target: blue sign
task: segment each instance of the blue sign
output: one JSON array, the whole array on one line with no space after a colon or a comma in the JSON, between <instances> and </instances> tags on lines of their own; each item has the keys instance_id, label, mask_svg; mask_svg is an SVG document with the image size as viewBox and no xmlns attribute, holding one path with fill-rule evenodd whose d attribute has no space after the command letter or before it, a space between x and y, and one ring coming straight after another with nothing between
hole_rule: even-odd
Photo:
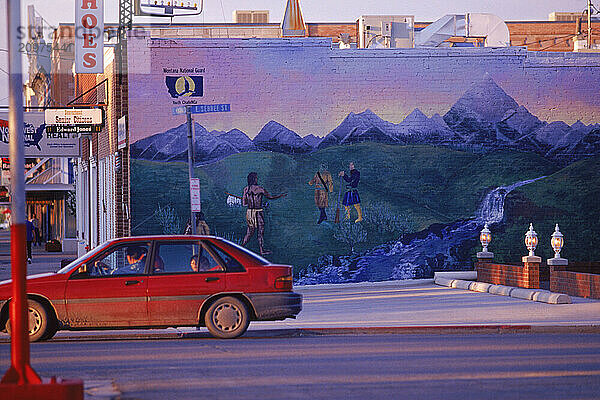
<instances>
[{"instance_id":1,"label":"blue sign","mask_svg":"<svg viewBox=\"0 0 600 400\"><path fill-rule=\"evenodd\" d=\"M172 98L187 97L203 97L203 76L165 76L165 83Z\"/></svg>"},{"instance_id":2,"label":"blue sign","mask_svg":"<svg viewBox=\"0 0 600 400\"><path fill-rule=\"evenodd\" d=\"M231 108L230 104L214 104L210 105L199 105L179 106L173 108L173 115L179 115L186 114L188 106L191 113L194 114L210 113L217 112L230 112Z\"/></svg>"}]
</instances>

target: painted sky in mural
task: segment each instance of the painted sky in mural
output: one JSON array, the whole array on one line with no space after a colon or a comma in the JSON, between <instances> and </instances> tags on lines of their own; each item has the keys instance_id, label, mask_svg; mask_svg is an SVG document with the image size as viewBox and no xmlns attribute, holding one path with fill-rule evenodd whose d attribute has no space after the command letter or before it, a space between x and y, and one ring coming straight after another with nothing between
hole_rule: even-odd
<instances>
[{"instance_id":1,"label":"painted sky in mural","mask_svg":"<svg viewBox=\"0 0 600 400\"><path fill-rule=\"evenodd\" d=\"M543 121L563 121L571 125L581 118L584 124L597 123L591 116L600 114L600 97L589 95L589 87L595 84L598 77L592 73L549 72L532 68L529 72L502 65L502 58L493 64L478 61L470 64L468 60L450 65L451 70L442 73L447 62L442 57L426 58L391 57L374 60L372 51L347 51L308 48L291 51L251 52L240 51L233 62L216 62L216 52L197 51L196 56L180 57L176 50L161 49L151 52L152 74L140 76L146 91L154 94L153 98L145 98L145 103L151 105L151 112L130 118L151 119L152 129L132 130L132 142L153 134L165 131L185 121L185 117L172 117L171 112L172 98L165 83L168 76L174 75L163 71L189 70L188 76L201 75L204 80L204 94L199 103L230 103L233 111L228 115L204 115L196 120L208 129L226 131L237 128L253 139L270 120L275 120L302 136L312 134L323 137L337 126L350 112L359 113L368 108L388 122L399 123L417 107L429 117L437 113L443 116L472 84L482 79L486 72L509 95Z\"/></svg>"}]
</instances>

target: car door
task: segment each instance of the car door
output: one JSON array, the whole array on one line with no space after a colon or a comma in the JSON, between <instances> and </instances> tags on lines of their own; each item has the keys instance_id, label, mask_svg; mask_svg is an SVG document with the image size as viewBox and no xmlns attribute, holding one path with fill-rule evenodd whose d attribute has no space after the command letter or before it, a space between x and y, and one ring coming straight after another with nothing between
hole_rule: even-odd
<instances>
[{"instance_id":1,"label":"car door","mask_svg":"<svg viewBox=\"0 0 600 400\"><path fill-rule=\"evenodd\" d=\"M111 327L148 326L147 299L147 261L151 249L150 242L127 242L113 245L86 263L85 268L77 270L70 276L66 286L65 298L68 324L75 327Z\"/></svg>"},{"instance_id":2,"label":"car door","mask_svg":"<svg viewBox=\"0 0 600 400\"><path fill-rule=\"evenodd\" d=\"M171 326L184 325L194 325L198 324L199 311L204 300L214 294L223 291L225 287L225 276L223 268L203 244L196 240L181 240L179 241L165 241L156 243L154 253L153 271L148 278L148 305L150 324L155 325ZM198 265L197 271L192 269L191 260L194 260Z\"/></svg>"}]
</instances>

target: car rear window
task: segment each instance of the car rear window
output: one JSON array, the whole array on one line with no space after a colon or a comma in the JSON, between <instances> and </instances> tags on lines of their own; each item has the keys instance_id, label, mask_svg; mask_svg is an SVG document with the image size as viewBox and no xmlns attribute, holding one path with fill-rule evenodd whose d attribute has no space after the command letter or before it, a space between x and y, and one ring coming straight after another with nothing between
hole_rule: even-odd
<instances>
[{"instance_id":1,"label":"car rear window","mask_svg":"<svg viewBox=\"0 0 600 400\"><path fill-rule=\"evenodd\" d=\"M204 243L209 246L221 259L225 266L227 272L245 272L245 270L241 263L221 249L215 246L210 243L206 242Z\"/></svg>"},{"instance_id":2,"label":"car rear window","mask_svg":"<svg viewBox=\"0 0 600 400\"><path fill-rule=\"evenodd\" d=\"M236 249L242 252L254 260L261 265L267 265L271 264L269 261L255 253L235 243L225 239L219 239L218 241L220 245L223 245L226 251L228 246Z\"/></svg>"}]
</instances>

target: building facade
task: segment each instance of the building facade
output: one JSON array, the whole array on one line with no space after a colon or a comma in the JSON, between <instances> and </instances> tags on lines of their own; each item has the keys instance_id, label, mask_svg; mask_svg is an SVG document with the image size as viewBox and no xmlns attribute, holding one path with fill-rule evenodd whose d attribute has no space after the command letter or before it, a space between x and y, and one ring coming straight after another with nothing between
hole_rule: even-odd
<instances>
[{"instance_id":1,"label":"building facade","mask_svg":"<svg viewBox=\"0 0 600 400\"><path fill-rule=\"evenodd\" d=\"M401 168L401 175L410 176L411 167L375 157L373 151L394 153L407 146L434 146L432 157L447 157L437 152L456 151L476 154L494 149L535 155L542 166L534 168L536 174L554 173L567 163L596 154L593 147L576 154L562 148L557 138L593 135L599 111L595 98L599 58L595 55L576 55L571 52L576 31L574 22L509 22L511 48L380 49L337 49L341 34L349 35L351 43L357 43L358 24L307 24L309 38L281 39L278 24L221 24L136 27L128 36L125 64L120 63L113 46L105 51L105 74L73 77L68 59L58 57L55 64L54 97L62 105L102 83L106 98L106 125L103 131L82 140L82 157L75 169L77 181L77 229L82 251L114 236L183 231L189 214L184 117L172 115L173 106L192 104L231 104L231 113L195 116L195 173L201 176L203 211L215 233L240 242L247 229L240 209L226 205L227 194L240 195L249 172L258 171L261 182L273 192L288 192L286 199L272 203L264 235L276 261L299 265L302 269L344 267L359 271L362 260L342 257L381 246L402 233L419 231L437 223L447 224L473 214L489 186L510 183L498 177L473 189L472 197L461 207L439 210L431 196L440 195L435 187L437 171L427 167L432 176L402 182L410 196L395 192L391 198L385 182L395 182L394 168ZM361 190L366 223L331 227L312 227L310 199L293 171L316 169L333 148L343 152L327 162L335 180L335 191L345 192L336 175L352 160L360 167L366 189ZM180 92L168 82L202 79L202 94ZM476 94L480 86L497 96L505 116ZM486 117L471 119L469 128L458 116L463 102L470 103L469 111ZM58 44L72 41L72 27L60 26L55 39ZM401 276L412 267L399 266L377 273L383 277ZM119 123L125 116L126 146L119 146ZM477 38L450 38L451 43L479 43ZM316 247L320 256L310 259L303 254ZM511 171L516 180L534 177ZM457 263L464 262L465 256L447 256ZM275 131L290 142L277 142ZM336 201L336 194L330 194L330 208ZM352 208L350 222L359 219ZM371 162L384 163L378 171ZM524 168L524 159L514 163ZM417 30L428 25L415 23ZM536 50L553 51L553 56ZM382 186L373 190L373 181ZM454 152L455 157L471 157Z\"/></svg>"}]
</instances>

